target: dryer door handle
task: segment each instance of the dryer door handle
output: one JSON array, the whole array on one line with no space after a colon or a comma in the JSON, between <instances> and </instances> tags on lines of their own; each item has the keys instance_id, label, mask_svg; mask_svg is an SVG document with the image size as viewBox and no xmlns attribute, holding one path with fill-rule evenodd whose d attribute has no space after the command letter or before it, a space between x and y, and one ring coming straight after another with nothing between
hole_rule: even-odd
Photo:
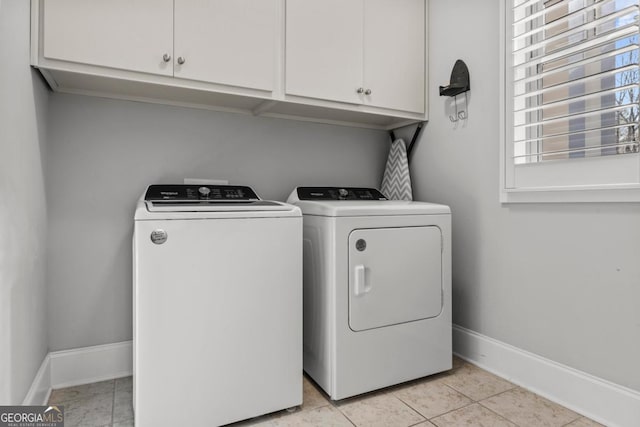
<instances>
[{"instance_id":1,"label":"dryer door handle","mask_svg":"<svg viewBox=\"0 0 640 427\"><path fill-rule=\"evenodd\" d=\"M367 280L366 267L363 265L356 265L354 269L354 293L356 296L365 294L371 291L371 284Z\"/></svg>"}]
</instances>

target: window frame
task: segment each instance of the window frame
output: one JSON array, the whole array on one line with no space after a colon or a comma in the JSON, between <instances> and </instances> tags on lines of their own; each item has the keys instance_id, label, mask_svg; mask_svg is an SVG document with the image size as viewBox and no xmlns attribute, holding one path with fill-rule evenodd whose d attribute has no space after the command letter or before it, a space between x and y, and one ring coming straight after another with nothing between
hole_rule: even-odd
<instances>
[{"instance_id":1,"label":"window frame","mask_svg":"<svg viewBox=\"0 0 640 427\"><path fill-rule=\"evenodd\" d=\"M596 184L545 185L526 187L509 187L514 181L516 166L513 160L513 112L511 107L513 98L513 73L509 65L511 54L511 44L507 41L511 40L511 16L508 11L512 6L510 0L501 0L500 4L499 61L499 106L500 146L500 202L504 204L515 203L573 203L606 202L640 202L640 173L635 178L638 183L618 183ZM598 161L600 165L612 163L632 163L640 169L640 153L632 153L612 156L604 156L611 158L604 161ZM577 165L583 159L567 160ZM585 162L581 167L588 169Z\"/></svg>"}]
</instances>

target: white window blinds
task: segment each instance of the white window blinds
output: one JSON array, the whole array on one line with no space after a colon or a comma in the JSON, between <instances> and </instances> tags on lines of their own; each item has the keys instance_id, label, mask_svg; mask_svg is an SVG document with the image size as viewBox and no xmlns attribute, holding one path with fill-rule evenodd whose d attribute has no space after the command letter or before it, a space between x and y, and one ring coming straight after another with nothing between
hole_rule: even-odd
<instances>
[{"instance_id":1,"label":"white window blinds","mask_svg":"<svg viewBox=\"0 0 640 427\"><path fill-rule=\"evenodd\" d=\"M512 114L512 148L507 150L512 165L540 164L555 161L638 153L640 80L639 55L639 0L512 0L511 57L507 57L507 67L511 67L512 101L506 114Z\"/></svg>"}]
</instances>

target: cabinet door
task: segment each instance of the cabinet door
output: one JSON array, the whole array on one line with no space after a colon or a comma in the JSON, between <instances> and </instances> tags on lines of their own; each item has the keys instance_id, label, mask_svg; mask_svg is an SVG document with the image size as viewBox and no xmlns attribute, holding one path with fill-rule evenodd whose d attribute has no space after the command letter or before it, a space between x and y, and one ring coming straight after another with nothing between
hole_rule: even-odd
<instances>
[{"instance_id":1,"label":"cabinet door","mask_svg":"<svg viewBox=\"0 0 640 427\"><path fill-rule=\"evenodd\" d=\"M173 45L173 0L49 0L41 2L44 17L43 28L43 54L44 58L164 75L173 75L172 63L163 61L163 54L172 55Z\"/></svg>"},{"instance_id":2,"label":"cabinet door","mask_svg":"<svg viewBox=\"0 0 640 427\"><path fill-rule=\"evenodd\" d=\"M175 0L175 59L184 58L184 64L175 63L175 77L270 91L274 88L277 60L277 48L282 34L280 12L280 0Z\"/></svg>"},{"instance_id":3,"label":"cabinet door","mask_svg":"<svg viewBox=\"0 0 640 427\"><path fill-rule=\"evenodd\" d=\"M425 109L425 59L426 49L425 0L365 0L364 7L364 87L371 90L371 94L365 97L365 102L369 105L397 110L424 113Z\"/></svg>"},{"instance_id":4,"label":"cabinet door","mask_svg":"<svg viewBox=\"0 0 640 427\"><path fill-rule=\"evenodd\" d=\"M362 84L362 74L363 0L286 0L286 94L295 95L352 103L362 103L362 98L356 91Z\"/></svg>"}]
</instances>

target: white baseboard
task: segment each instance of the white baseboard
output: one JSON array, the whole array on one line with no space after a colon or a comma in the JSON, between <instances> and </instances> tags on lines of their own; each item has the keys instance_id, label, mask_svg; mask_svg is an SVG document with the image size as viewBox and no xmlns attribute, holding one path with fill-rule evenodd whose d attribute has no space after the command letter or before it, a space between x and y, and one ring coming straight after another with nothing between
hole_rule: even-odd
<instances>
[{"instance_id":1,"label":"white baseboard","mask_svg":"<svg viewBox=\"0 0 640 427\"><path fill-rule=\"evenodd\" d=\"M52 352L45 357L23 402L24 405L45 405L52 389L73 386L122 377L132 375L133 368L132 353L132 341L116 343Z\"/></svg>"},{"instance_id":2,"label":"white baseboard","mask_svg":"<svg viewBox=\"0 0 640 427\"><path fill-rule=\"evenodd\" d=\"M24 399L22 404L30 406L35 405L43 405L48 401L51 390L51 367L49 354L47 354L44 359L39 369L25 398Z\"/></svg>"},{"instance_id":3,"label":"white baseboard","mask_svg":"<svg viewBox=\"0 0 640 427\"><path fill-rule=\"evenodd\" d=\"M478 366L518 385L610 427L621 427L640 426L640 393L635 391L561 364L504 343L462 327L453 325L453 348L456 355Z\"/></svg>"},{"instance_id":4,"label":"white baseboard","mask_svg":"<svg viewBox=\"0 0 640 427\"><path fill-rule=\"evenodd\" d=\"M53 388L67 387L132 375L133 368L132 351L132 341L124 342L60 351L50 353L51 365L51 383Z\"/></svg>"}]
</instances>

